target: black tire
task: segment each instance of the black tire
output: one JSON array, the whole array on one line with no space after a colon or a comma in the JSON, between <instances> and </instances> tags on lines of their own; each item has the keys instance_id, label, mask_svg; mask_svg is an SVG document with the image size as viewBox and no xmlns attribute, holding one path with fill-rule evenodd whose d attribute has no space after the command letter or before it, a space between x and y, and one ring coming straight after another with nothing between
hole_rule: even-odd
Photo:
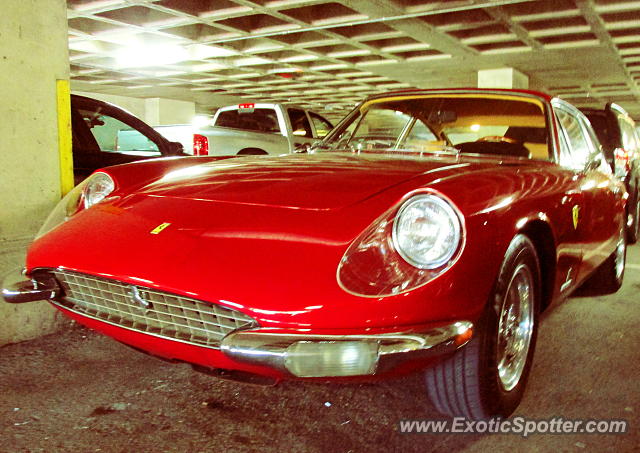
<instances>
[{"instance_id":1,"label":"black tire","mask_svg":"<svg viewBox=\"0 0 640 453\"><path fill-rule=\"evenodd\" d=\"M236 154L241 156L244 155L267 155L268 153L262 149L256 148L248 148L240 150L240 151Z\"/></svg>"},{"instance_id":2,"label":"black tire","mask_svg":"<svg viewBox=\"0 0 640 453\"><path fill-rule=\"evenodd\" d=\"M446 415L471 419L485 419L498 416L507 417L514 411L522 399L531 367L536 343L541 291L541 286L539 262L534 245L525 235L516 235L508 248L492 293L481 318L474 328L474 337L469 343L441 362L425 371L425 376L428 396L437 410ZM500 319L507 301L507 291L512 288L512 282L526 270L528 270L531 283L529 317L531 326L528 346L516 380L509 384L509 390L498 373L499 331Z\"/></svg>"},{"instance_id":3,"label":"black tire","mask_svg":"<svg viewBox=\"0 0 640 453\"><path fill-rule=\"evenodd\" d=\"M618 291L622 285L626 263L626 238L624 232L624 227L621 227L620 237L616 249L607 259L604 263L600 265L597 269L589 278L585 284L588 294L592 296L597 295L601 295L612 294ZM621 269L617 267L620 262Z\"/></svg>"}]
</instances>

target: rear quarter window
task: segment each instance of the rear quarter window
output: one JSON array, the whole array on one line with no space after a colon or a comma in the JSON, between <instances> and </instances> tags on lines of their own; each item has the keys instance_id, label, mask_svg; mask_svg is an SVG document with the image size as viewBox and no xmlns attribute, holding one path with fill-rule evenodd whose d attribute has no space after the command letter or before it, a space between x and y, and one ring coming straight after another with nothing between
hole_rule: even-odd
<instances>
[{"instance_id":1,"label":"rear quarter window","mask_svg":"<svg viewBox=\"0 0 640 453\"><path fill-rule=\"evenodd\" d=\"M137 129L110 115L99 110L91 110L80 107L77 111L98 145L100 151L112 153L124 153L143 156L160 156L161 154L157 144L153 142L150 138Z\"/></svg>"},{"instance_id":2,"label":"rear quarter window","mask_svg":"<svg viewBox=\"0 0 640 453\"><path fill-rule=\"evenodd\" d=\"M616 131L611 129L607 116L605 112L594 112L586 115L594 130L600 142L612 157L612 152L615 147L616 137Z\"/></svg>"}]
</instances>

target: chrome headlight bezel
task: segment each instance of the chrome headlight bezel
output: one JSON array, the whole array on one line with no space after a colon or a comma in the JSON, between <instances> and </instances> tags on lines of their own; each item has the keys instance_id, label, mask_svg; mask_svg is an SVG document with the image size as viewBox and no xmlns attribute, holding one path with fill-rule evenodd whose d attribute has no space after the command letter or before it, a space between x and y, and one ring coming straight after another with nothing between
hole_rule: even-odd
<instances>
[{"instance_id":1,"label":"chrome headlight bezel","mask_svg":"<svg viewBox=\"0 0 640 453\"><path fill-rule=\"evenodd\" d=\"M441 193L431 189L422 188L408 193L375 220L354 239L344 253L337 267L336 274L338 285L346 292L360 297L375 298L396 296L416 290L446 273L462 255L466 242L466 219L454 202ZM460 225L458 243L454 253L444 264L434 268L423 268L414 266L400 254L393 239L394 234L395 220L404 206L416 197L421 197L426 195L440 199L452 209Z\"/></svg>"},{"instance_id":2,"label":"chrome headlight bezel","mask_svg":"<svg viewBox=\"0 0 640 453\"><path fill-rule=\"evenodd\" d=\"M85 210L101 202L115 190L115 182L109 174L102 172L97 172L89 177L83 191L83 204Z\"/></svg>"},{"instance_id":3,"label":"chrome headlight bezel","mask_svg":"<svg viewBox=\"0 0 640 453\"><path fill-rule=\"evenodd\" d=\"M82 203L83 193L88 180L85 180L76 186L60 200L51 212L37 233L34 239L38 239L61 224L65 222L77 212Z\"/></svg>"},{"instance_id":4,"label":"chrome headlight bezel","mask_svg":"<svg viewBox=\"0 0 640 453\"><path fill-rule=\"evenodd\" d=\"M36 235L35 239L42 237L47 233L68 220L77 213L102 201L112 193L115 189L115 181L111 176L103 172L96 172L76 186L55 206ZM109 186L106 190L102 190L99 197L92 196L89 202L87 196L91 183L107 182Z\"/></svg>"},{"instance_id":5,"label":"chrome headlight bezel","mask_svg":"<svg viewBox=\"0 0 640 453\"><path fill-rule=\"evenodd\" d=\"M450 203L441 197L428 193L423 193L412 197L405 201L396 214L392 231L392 239L395 250L406 262L419 269L436 269L447 265L455 256L460 247L462 239L462 224L460 216ZM442 241L441 236L445 235L449 243L443 251L434 257L422 256L410 250L407 246L406 241L407 231L400 231L406 224L404 217L416 214L415 208L422 210L426 217L430 211L432 215L442 216L440 222L431 219L433 223L448 224L449 230L442 233L438 232L436 240Z\"/></svg>"}]
</instances>

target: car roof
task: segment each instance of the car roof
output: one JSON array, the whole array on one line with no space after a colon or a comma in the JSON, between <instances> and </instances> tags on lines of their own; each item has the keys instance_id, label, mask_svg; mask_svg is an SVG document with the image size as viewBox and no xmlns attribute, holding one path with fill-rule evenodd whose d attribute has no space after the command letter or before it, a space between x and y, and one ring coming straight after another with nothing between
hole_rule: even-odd
<instances>
[{"instance_id":1,"label":"car roof","mask_svg":"<svg viewBox=\"0 0 640 453\"><path fill-rule=\"evenodd\" d=\"M406 95L437 94L460 94L464 93L473 94L503 94L520 95L528 97L536 97L546 101L550 101L554 98L547 94L533 90L519 89L487 88L450 88L428 89L418 89L393 91L371 95L364 100L380 99L391 96Z\"/></svg>"}]
</instances>

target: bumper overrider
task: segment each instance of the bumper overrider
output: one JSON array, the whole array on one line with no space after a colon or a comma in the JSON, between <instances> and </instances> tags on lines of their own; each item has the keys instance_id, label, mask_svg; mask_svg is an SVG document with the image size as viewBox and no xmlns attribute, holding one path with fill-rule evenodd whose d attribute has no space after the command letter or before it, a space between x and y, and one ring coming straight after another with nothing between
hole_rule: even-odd
<instances>
[{"instance_id":1,"label":"bumper overrider","mask_svg":"<svg viewBox=\"0 0 640 453\"><path fill-rule=\"evenodd\" d=\"M55 279L53 276L45 277L41 277L36 280L27 277L24 269L16 269L4 278L2 288L2 296L6 302L16 304L37 301L54 299L60 293L60 289Z\"/></svg>"},{"instance_id":2,"label":"bumper overrider","mask_svg":"<svg viewBox=\"0 0 640 453\"><path fill-rule=\"evenodd\" d=\"M447 354L466 344L473 336L473 324L465 319L428 328L423 331L337 335L325 335L287 329L252 327L232 331L224 336L217 347L226 357L237 363L268 368L285 377L320 378L377 375L395 369L404 363ZM3 280L2 297L9 303L23 303L42 300L63 300L65 290L52 274L38 274L37 278L28 278L24 272L15 271Z\"/></svg>"}]
</instances>

